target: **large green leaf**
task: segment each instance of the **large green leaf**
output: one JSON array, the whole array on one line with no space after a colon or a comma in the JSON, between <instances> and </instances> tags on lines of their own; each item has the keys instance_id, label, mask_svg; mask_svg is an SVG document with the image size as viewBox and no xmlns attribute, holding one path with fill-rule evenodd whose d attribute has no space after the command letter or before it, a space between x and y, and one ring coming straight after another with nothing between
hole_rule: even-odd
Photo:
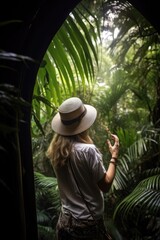
<instances>
[{"instance_id":1,"label":"large green leaf","mask_svg":"<svg viewBox=\"0 0 160 240\"><path fill-rule=\"evenodd\" d=\"M147 214L148 215L159 216L160 206L160 173L159 175L155 175L145 179L140 182L132 192L132 193L127 196L117 207L114 213L114 218L119 217L117 216L121 215L122 220L127 221L128 217L132 217L133 213L142 218Z\"/></svg>"},{"instance_id":2,"label":"large green leaf","mask_svg":"<svg viewBox=\"0 0 160 240\"><path fill-rule=\"evenodd\" d=\"M98 64L97 51L97 43L99 35L95 34L100 31L97 28L99 27L97 19L94 17L92 23L88 22L86 17L79 9L79 11L75 9L67 18L52 40L44 57L42 62L41 67L38 72L37 79L34 90L34 95L36 96L41 95L41 97L46 98L46 103L43 99L43 102L35 96L33 99L33 112L37 119L40 124L42 118L49 119L53 113L52 105L46 104L50 101L55 108L62 102L64 98L71 96L76 95L76 91L84 91L90 89L94 83L94 79L95 63ZM89 86L89 88L85 87ZM82 11L82 5L81 8Z\"/></svg>"}]
</instances>

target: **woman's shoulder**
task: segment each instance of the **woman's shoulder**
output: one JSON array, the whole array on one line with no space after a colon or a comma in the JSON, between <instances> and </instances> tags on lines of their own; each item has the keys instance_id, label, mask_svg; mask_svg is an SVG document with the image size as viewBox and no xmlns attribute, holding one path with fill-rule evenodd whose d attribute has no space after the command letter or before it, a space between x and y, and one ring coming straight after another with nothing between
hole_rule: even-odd
<instances>
[{"instance_id":1,"label":"woman's shoulder","mask_svg":"<svg viewBox=\"0 0 160 240\"><path fill-rule=\"evenodd\" d=\"M96 147L94 144L80 143L78 142L74 144L74 149L78 151L84 151L82 152L86 151L84 152L88 151L86 152L91 151L96 151L97 148Z\"/></svg>"},{"instance_id":2,"label":"woman's shoulder","mask_svg":"<svg viewBox=\"0 0 160 240\"><path fill-rule=\"evenodd\" d=\"M79 143L75 143L74 146L73 151L77 157L77 158L81 159L85 158L85 159L87 158L89 162L89 158L93 163L93 159L97 159L97 161L102 160L102 155L100 151L98 149L95 144L91 144Z\"/></svg>"}]
</instances>

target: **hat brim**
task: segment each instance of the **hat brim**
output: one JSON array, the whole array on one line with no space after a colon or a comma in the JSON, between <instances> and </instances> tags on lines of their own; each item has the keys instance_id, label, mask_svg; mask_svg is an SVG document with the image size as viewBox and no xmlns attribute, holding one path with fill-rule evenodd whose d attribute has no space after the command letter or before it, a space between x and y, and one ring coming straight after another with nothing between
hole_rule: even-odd
<instances>
[{"instance_id":1,"label":"hat brim","mask_svg":"<svg viewBox=\"0 0 160 240\"><path fill-rule=\"evenodd\" d=\"M97 116L97 111L94 107L90 105L84 104L84 105L86 109L86 113L83 118L82 118L80 122L78 122L68 125L64 125L61 120L60 115L58 112L53 118L51 124L52 129L57 133L64 136L70 136L75 135L81 133L90 128L95 121Z\"/></svg>"}]
</instances>

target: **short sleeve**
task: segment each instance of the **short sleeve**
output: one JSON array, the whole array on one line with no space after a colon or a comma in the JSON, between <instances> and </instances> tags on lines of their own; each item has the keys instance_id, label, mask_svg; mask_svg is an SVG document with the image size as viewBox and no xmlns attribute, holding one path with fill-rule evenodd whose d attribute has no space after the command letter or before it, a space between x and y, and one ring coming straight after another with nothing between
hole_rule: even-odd
<instances>
[{"instance_id":1,"label":"short sleeve","mask_svg":"<svg viewBox=\"0 0 160 240\"><path fill-rule=\"evenodd\" d=\"M91 172L91 174L93 177L93 179L96 183L103 178L106 171L103 163L102 155L96 147L93 147L88 149L88 160L89 168Z\"/></svg>"}]
</instances>

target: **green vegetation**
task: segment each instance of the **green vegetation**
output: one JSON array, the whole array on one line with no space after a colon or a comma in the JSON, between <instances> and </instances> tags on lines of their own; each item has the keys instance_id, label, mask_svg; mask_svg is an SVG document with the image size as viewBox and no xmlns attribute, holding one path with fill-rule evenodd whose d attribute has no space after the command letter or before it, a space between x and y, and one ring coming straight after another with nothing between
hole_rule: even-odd
<instances>
[{"instance_id":1,"label":"green vegetation","mask_svg":"<svg viewBox=\"0 0 160 240\"><path fill-rule=\"evenodd\" d=\"M50 127L50 122L60 103L66 98L72 96L80 96L84 102L88 102L96 107L98 111L98 118L91 131L92 138L104 155L104 162L107 167L110 156L106 147L106 136L105 126L109 126L110 130L118 135L120 140L120 156L115 179L110 192L105 195L105 217L109 228L115 239L128 239L133 240L146 239L158 239L160 232L159 226L160 222L160 148L159 144L160 136L160 63L160 37L156 31L145 18L126 1L111 1L107 0L102 3L98 1L83 1L68 17L52 41L45 55L38 73L34 91L32 110L32 136L37 208L37 217L39 233L39 239L54 239L55 227L60 207L56 178L49 162L45 155L46 150L53 133Z\"/></svg>"}]
</instances>

